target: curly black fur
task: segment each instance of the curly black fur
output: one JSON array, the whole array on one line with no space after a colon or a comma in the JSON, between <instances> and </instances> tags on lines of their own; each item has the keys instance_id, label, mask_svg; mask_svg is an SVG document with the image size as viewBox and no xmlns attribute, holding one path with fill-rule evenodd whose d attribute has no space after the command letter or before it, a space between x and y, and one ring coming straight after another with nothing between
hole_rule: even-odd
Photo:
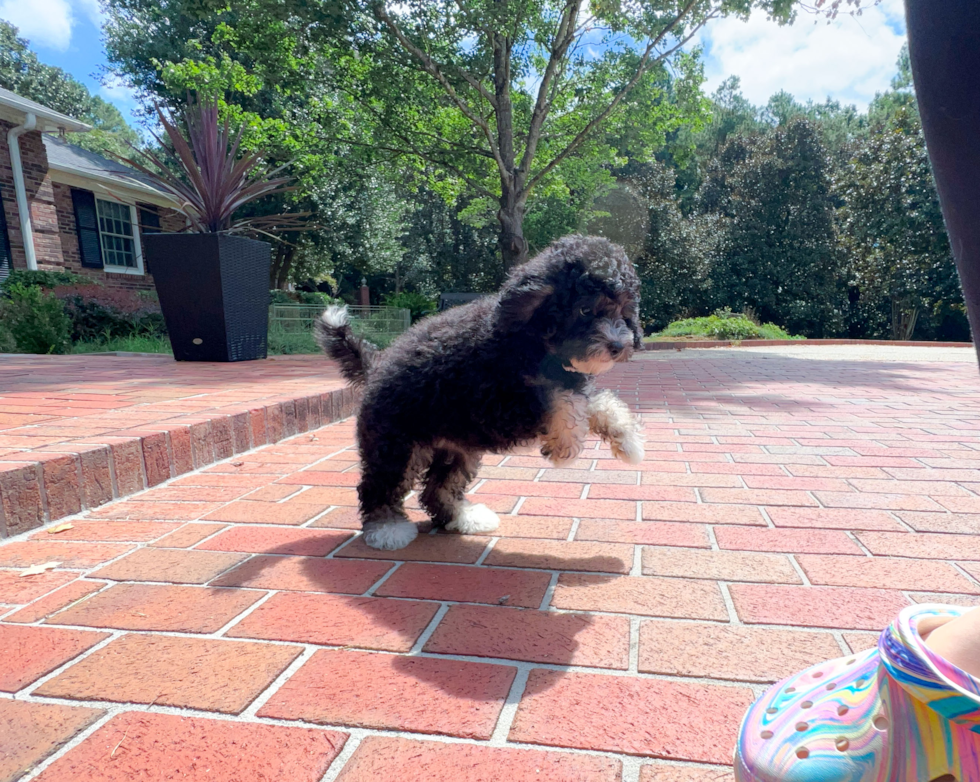
<instances>
[{"instance_id":1,"label":"curly black fur","mask_svg":"<svg viewBox=\"0 0 980 782\"><path fill-rule=\"evenodd\" d=\"M345 377L365 385L357 423L357 437L363 466L358 498L365 527L403 522L402 501L418 477L423 479L422 503L437 525L449 525L459 514L466 485L475 477L482 452L505 451L544 435L558 398L587 400L595 393L592 372L608 370L615 362L626 361L641 344L642 332L638 319L639 281L623 250L605 239L575 235L563 238L511 273L499 293L422 320L384 350L367 359L363 346L344 324L327 317L319 326L320 338L330 356L340 361Z\"/></svg>"}]
</instances>

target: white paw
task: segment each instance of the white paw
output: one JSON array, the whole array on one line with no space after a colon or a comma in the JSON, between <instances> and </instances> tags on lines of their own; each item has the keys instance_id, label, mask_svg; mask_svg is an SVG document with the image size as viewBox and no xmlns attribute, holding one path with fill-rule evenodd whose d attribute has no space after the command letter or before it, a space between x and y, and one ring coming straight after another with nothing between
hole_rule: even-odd
<instances>
[{"instance_id":1,"label":"white paw","mask_svg":"<svg viewBox=\"0 0 980 782\"><path fill-rule=\"evenodd\" d=\"M611 449L614 456L618 459L629 464L639 464L644 460L645 456L644 443L642 437L637 433L629 433L620 440L611 442Z\"/></svg>"},{"instance_id":2,"label":"white paw","mask_svg":"<svg viewBox=\"0 0 980 782\"><path fill-rule=\"evenodd\" d=\"M498 528L500 521L498 515L483 504L472 504L466 503L459 508L455 518L446 526L446 530L468 534L494 531Z\"/></svg>"},{"instance_id":3,"label":"white paw","mask_svg":"<svg viewBox=\"0 0 980 782\"><path fill-rule=\"evenodd\" d=\"M364 524L363 537L365 544L372 548L382 550L396 550L404 548L412 542L418 535L418 527L413 523L405 519L400 521L370 522Z\"/></svg>"}]
</instances>

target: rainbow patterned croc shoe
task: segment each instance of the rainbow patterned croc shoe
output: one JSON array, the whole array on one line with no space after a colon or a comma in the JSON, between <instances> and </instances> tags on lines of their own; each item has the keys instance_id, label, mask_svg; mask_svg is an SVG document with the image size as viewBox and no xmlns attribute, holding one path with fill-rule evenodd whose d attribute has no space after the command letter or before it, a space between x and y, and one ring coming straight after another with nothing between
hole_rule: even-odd
<instances>
[{"instance_id":1,"label":"rainbow patterned croc shoe","mask_svg":"<svg viewBox=\"0 0 980 782\"><path fill-rule=\"evenodd\" d=\"M955 617L969 609L952 606L918 605L904 609L895 622L880 635L879 648L818 664L775 685L751 706L743 721L735 753L736 782L946 782L980 782L980 681L930 652L915 628L926 617Z\"/></svg>"}]
</instances>

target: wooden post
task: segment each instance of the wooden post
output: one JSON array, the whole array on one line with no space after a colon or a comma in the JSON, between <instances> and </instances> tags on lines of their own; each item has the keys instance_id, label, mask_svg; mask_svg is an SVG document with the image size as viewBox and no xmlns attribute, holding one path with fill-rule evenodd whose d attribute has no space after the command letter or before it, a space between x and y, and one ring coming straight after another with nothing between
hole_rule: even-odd
<instances>
[{"instance_id":1,"label":"wooden post","mask_svg":"<svg viewBox=\"0 0 980 782\"><path fill-rule=\"evenodd\" d=\"M364 277L362 280L359 295L359 302L361 306L370 306L370 292Z\"/></svg>"}]
</instances>

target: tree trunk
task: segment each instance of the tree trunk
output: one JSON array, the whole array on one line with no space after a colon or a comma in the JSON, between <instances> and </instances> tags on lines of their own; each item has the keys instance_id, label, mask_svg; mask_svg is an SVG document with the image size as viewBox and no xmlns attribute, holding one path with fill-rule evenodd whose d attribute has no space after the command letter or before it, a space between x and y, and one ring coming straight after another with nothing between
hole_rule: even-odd
<instances>
[{"instance_id":1,"label":"tree trunk","mask_svg":"<svg viewBox=\"0 0 980 782\"><path fill-rule=\"evenodd\" d=\"M272 288L284 291L287 287L295 251L295 247L281 245L277 248L277 252L271 268L272 278Z\"/></svg>"},{"instance_id":2,"label":"tree trunk","mask_svg":"<svg viewBox=\"0 0 980 782\"><path fill-rule=\"evenodd\" d=\"M501 227L498 242L505 272L517 266L522 264L528 260L528 246L523 234L523 222L525 210L525 204L514 195L506 190L500 200L500 208L497 215Z\"/></svg>"}]
</instances>

